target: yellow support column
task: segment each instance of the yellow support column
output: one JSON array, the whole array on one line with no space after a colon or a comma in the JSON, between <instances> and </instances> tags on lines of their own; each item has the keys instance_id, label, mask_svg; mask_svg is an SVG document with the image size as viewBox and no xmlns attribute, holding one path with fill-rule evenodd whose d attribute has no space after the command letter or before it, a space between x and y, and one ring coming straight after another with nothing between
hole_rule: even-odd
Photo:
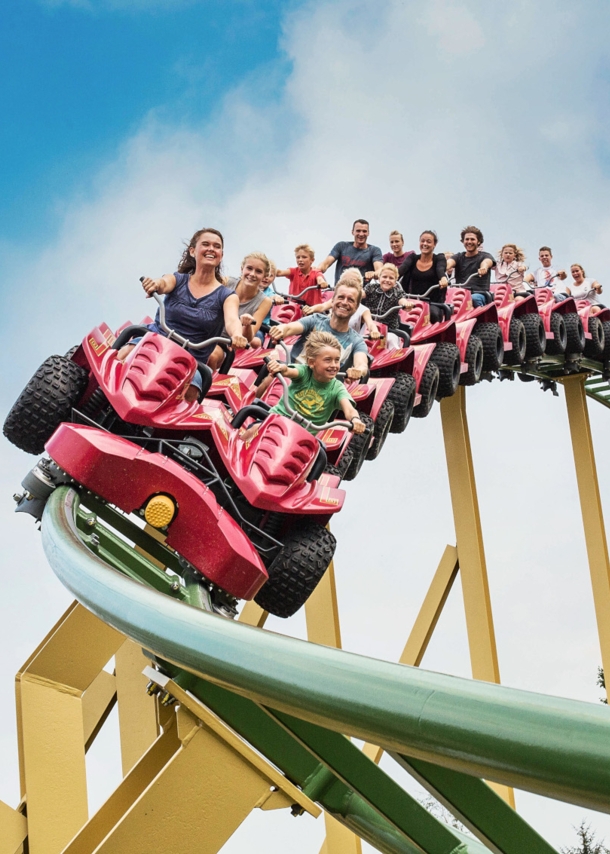
<instances>
[{"instance_id":1,"label":"yellow support column","mask_svg":"<svg viewBox=\"0 0 610 854\"><path fill-rule=\"evenodd\" d=\"M315 643L341 649L341 639L335 579L334 562L331 562L326 573L305 605L305 611L308 641ZM319 854L362 854L361 839L346 828L330 815L325 813L326 838Z\"/></svg>"},{"instance_id":2,"label":"yellow support column","mask_svg":"<svg viewBox=\"0 0 610 854\"><path fill-rule=\"evenodd\" d=\"M18 728L22 793L27 799L28 854L58 854L87 821L88 812L85 758L85 744L97 726L95 714L103 715L112 699L107 680L94 686L92 699L84 700L105 665L123 642L123 636L103 623L75 602L49 634L17 675L16 683L18 718Z\"/></svg>"},{"instance_id":3,"label":"yellow support column","mask_svg":"<svg viewBox=\"0 0 610 854\"><path fill-rule=\"evenodd\" d=\"M593 444L584 385L585 375L576 375L562 379L565 390L566 400L587 552L591 578L603 668L606 675L610 674L610 568L607 541L599 488Z\"/></svg>"},{"instance_id":4,"label":"yellow support column","mask_svg":"<svg viewBox=\"0 0 610 854\"><path fill-rule=\"evenodd\" d=\"M27 835L27 822L24 816L1 801L0 802L0 854L20 854L23 850L23 844Z\"/></svg>"},{"instance_id":5,"label":"yellow support column","mask_svg":"<svg viewBox=\"0 0 610 854\"><path fill-rule=\"evenodd\" d=\"M448 473L456 536L472 671L473 678L499 684L500 678L496 643L476 486L466 411L465 387L459 386L456 394L441 401L441 413ZM514 807L514 793L511 788L494 784L489 784Z\"/></svg>"},{"instance_id":6,"label":"yellow support column","mask_svg":"<svg viewBox=\"0 0 610 854\"><path fill-rule=\"evenodd\" d=\"M156 699L146 693L147 678L142 674L143 668L150 664L150 660L143 654L141 647L127 639L115 653L115 668L118 704L122 768L125 777L155 741L159 733L159 725Z\"/></svg>"}]
</instances>

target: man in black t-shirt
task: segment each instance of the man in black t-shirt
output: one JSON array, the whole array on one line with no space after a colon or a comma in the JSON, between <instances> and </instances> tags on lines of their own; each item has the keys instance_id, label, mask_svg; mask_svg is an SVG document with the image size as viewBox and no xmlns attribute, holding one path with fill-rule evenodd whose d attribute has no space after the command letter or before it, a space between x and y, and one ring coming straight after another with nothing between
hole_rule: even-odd
<instances>
[{"instance_id":1,"label":"man in black t-shirt","mask_svg":"<svg viewBox=\"0 0 610 854\"><path fill-rule=\"evenodd\" d=\"M330 253L318 267L322 274L336 262L335 281L336 285L345 269L352 267L357 268L362 274L365 283L371 280L376 272L382 265L382 254L379 247L368 244L369 224L366 220L361 219L354 221L352 231L353 241L340 241L332 248Z\"/></svg>"},{"instance_id":2,"label":"man in black t-shirt","mask_svg":"<svg viewBox=\"0 0 610 854\"><path fill-rule=\"evenodd\" d=\"M468 282L468 288L471 289L473 306L478 307L485 305L487 301L485 293L490 291L491 270L497 263L491 254L480 249L484 239L481 230L474 226L467 226L462 230L460 239L466 251L451 255L447 261L447 273L455 269L456 285L464 284L474 273L479 275Z\"/></svg>"}]
</instances>

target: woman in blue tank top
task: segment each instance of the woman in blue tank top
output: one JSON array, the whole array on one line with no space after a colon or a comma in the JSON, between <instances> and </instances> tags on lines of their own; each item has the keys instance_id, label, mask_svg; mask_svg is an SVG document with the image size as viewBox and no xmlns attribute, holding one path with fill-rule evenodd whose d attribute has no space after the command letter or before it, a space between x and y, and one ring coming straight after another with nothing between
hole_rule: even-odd
<instances>
[{"instance_id":1,"label":"woman in blue tank top","mask_svg":"<svg viewBox=\"0 0 610 854\"><path fill-rule=\"evenodd\" d=\"M226 287L220 271L223 254L224 242L221 233L215 229L205 228L196 232L183 254L176 273L164 275L158 279L143 278L142 285L148 297L154 293L165 294L165 311L167 325L194 343L222 335L225 328L236 350L244 348L247 343L238 314L239 298L234 291ZM207 361L213 350L213 346L192 352L199 361ZM188 401L197 399L198 387L191 385L185 397ZM124 360L134 345L133 341L119 351L118 358ZM153 331L165 335L159 324L159 312L149 328Z\"/></svg>"}]
</instances>

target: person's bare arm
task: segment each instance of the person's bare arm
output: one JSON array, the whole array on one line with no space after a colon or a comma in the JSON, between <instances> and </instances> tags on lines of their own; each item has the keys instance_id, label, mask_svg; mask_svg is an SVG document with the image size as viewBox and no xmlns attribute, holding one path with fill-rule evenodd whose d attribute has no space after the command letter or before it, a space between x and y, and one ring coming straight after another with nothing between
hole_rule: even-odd
<instances>
[{"instance_id":1,"label":"person's bare arm","mask_svg":"<svg viewBox=\"0 0 610 854\"><path fill-rule=\"evenodd\" d=\"M266 297L261 303L253 315L249 315L253 322L250 323L251 336L257 333L265 318L271 309L273 302L270 297ZM242 324L243 322L243 315L242 317Z\"/></svg>"},{"instance_id":2,"label":"person's bare arm","mask_svg":"<svg viewBox=\"0 0 610 854\"><path fill-rule=\"evenodd\" d=\"M299 335L303 333L304 329L303 325L297 321L286 324L281 324L271 327L269 333L270 336L273 341L280 341L284 338L294 335Z\"/></svg>"},{"instance_id":3,"label":"person's bare arm","mask_svg":"<svg viewBox=\"0 0 610 854\"><path fill-rule=\"evenodd\" d=\"M592 284L592 288L597 292L595 293L601 294L603 289L600 283L596 280L594 280Z\"/></svg>"},{"instance_id":4,"label":"person's bare arm","mask_svg":"<svg viewBox=\"0 0 610 854\"><path fill-rule=\"evenodd\" d=\"M368 370L368 359L367 354L360 352L355 352L353 359L353 366L347 369L347 377L350 379L359 379L364 376L365 376Z\"/></svg>"},{"instance_id":5,"label":"person's bare arm","mask_svg":"<svg viewBox=\"0 0 610 854\"><path fill-rule=\"evenodd\" d=\"M376 340L380 338L380 333L376 323L373 321L372 316L370 311L367 307L363 312L361 318L367 329L370 339Z\"/></svg>"},{"instance_id":6,"label":"person's bare arm","mask_svg":"<svg viewBox=\"0 0 610 854\"><path fill-rule=\"evenodd\" d=\"M141 281L143 288L146 292L147 298L152 296L153 293L166 294L174 290L176 286L176 277L172 274L164 274L162 277L155 279L148 277L143 277Z\"/></svg>"},{"instance_id":7,"label":"person's bare arm","mask_svg":"<svg viewBox=\"0 0 610 854\"><path fill-rule=\"evenodd\" d=\"M478 269L478 275L483 276L487 274L494 264L493 259L485 258ZM448 264L449 266L449 261Z\"/></svg>"},{"instance_id":8,"label":"person's bare arm","mask_svg":"<svg viewBox=\"0 0 610 854\"><path fill-rule=\"evenodd\" d=\"M448 259L447 257L447 263L446 272L449 273L453 270L455 269L456 263L454 258L453 257L449 257Z\"/></svg>"},{"instance_id":9,"label":"person's bare arm","mask_svg":"<svg viewBox=\"0 0 610 854\"><path fill-rule=\"evenodd\" d=\"M277 361L276 359L270 358L267 364L268 373L273 376L279 373L280 374L291 379L296 379L299 375L298 369L290 366L282 362Z\"/></svg>"},{"instance_id":10,"label":"person's bare arm","mask_svg":"<svg viewBox=\"0 0 610 854\"><path fill-rule=\"evenodd\" d=\"M238 315L239 301L237 294L230 294L223 303L223 312L225 327L232 341L233 346L239 349L245 348L248 342L243 333L243 328L241 320Z\"/></svg>"},{"instance_id":11,"label":"person's bare arm","mask_svg":"<svg viewBox=\"0 0 610 854\"><path fill-rule=\"evenodd\" d=\"M325 273L337 260L332 255L328 255L318 266L317 264L317 268L321 273Z\"/></svg>"},{"instance_id":12,"label":"person's bare arm","mask_svg":"<svg viewBox=\"0 0 610 854\"><path fill-rule=\"evenodd\" d=\"M343 398L339 404L341 409L347 420L351 421L353 425L353 429L354 433L362 433L365 429L365 424L360 418L358 412L352 404L349 398Z\"/></svg>"},{"instance_id":13,"label":"person's bare arm","mask_svg":"<svg viewBox=\"0 0 610 854\"><path fill-rule=\"evenodd\" d=\"M331 307L332 303L332 299L323 303L319 303L312 306L303 306L303 314L306 316L310 315L314 313L321 313L329 311Z\"/></svg>"},{"instance_id":14,"label":"person's bare arm","mask_svg":"<svg viewBox=\"0 0 610 854\"><path fill-rule=\"evenodd\" d=\"M290 272L291 274L290 268L285 268L287 269L277 270L276 273L276 277L281 277L290 278Z\"/></svg>"}]
</instances>

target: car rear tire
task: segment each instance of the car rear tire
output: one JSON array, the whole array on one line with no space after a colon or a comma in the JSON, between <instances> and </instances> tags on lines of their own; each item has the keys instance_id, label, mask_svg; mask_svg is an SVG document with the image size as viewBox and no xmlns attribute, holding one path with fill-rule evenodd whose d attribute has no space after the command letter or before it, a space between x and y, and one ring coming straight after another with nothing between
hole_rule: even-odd
<instances>
[{"instance_id":1,"label":"car rear tire","mask_svg":"<svg viewBox=\"0 0 610 854\"><path fill-rule=\"evenodd\" d=\"M465 359L469 369L460 377L460 384L467 386L471 386L479 382L483 368L483 345L477 334L471 333L466 350Z\"/></svg>"},{"instance_id":2,"label":"car rear tire","mask_svg":"<svg viewBox=\"0 0 610 854\"><path fill-rule=\"evenodd\" d=\"M361 468L366 458L371 443L371 439L374 429L374 423L372 419L369 415L363 413L359 413L359 417L365 423L366 427L365 431L360 434L352 433L351 440L349 446L345 453L352 453L352 458L345 472L343 479L349 481L354 480Z\"/></svg>"},{"instance_id":3,"label":"car rear tire","mask_svg":"<svg viewBox=\"0 0 610 854\"><path fill-rule=\"evenodd\" d=\"M377 458L386 440L388 434L391 428L392 421L394 417L394 407L392 402L387 398L380 408L379 412L375 421L373 435L373 442L366 455L366 460L373 460Z\"/></svg>"},{"instance_id":4,"label":"car rear tire","mask_svg":"<svg viewBox=\"0 0 610 854\"><path fill-rule=\"evenodd\" d=\"M512 350L506 353L504 361L508 364L517 365L522 363L525 359L526 355L527 341L525 328L522 319L512 316L509 329L509 339L512 345Z\"/></svg>"},{"instance_id":5,"label":"car rear tire","mask_svg":"<svg viewBox=\"0 0 610 854\"><path fill-rule=\"evenodd\" d=\"M563 316L557 312L552 312L550 316L550 325L551 331L554 335L554 339L547 341L546 353L550 355L562 355L565 353L567 344L567 332Z\"/></svg>"},{"instance_id":6,"label":"car rear tire","mask_svg":"<svg viewBox=\"0 0 610 854\"><path fill-rule=\"evenodd\" d=\"M602 360L605 348L605 331L602 323L598 317L590 316L588 320L588 331L591 335L591 339L586 339L584 351L585 356L594 360Z\"/></svg>"},{"instance_id":7,"label":"car rear tire","mask_svg":"<svg viewBox=\"0 0 610 854\"><path fill-rule=\"evenodd\" d=\"M87 388L89 375L85 369L63 356L55 355L45 360L31 379L11 409L5 421L3 429L4 434L9 441L27 453L38 454L43 452L45 444L61 423L70 420L72 408L78 403Z\"/></svg>"},{"instance_id":8,"label":"car rear tire","mask_svg":"<svg viewBox=\"0 0 610 854\"><path fill-rule=\"evenodd\" d=\"M413 411L416 391L416 382L413 376L402 372L397 374L393 377L394 383L388 395L388 399L393 403L394 409L394 416L390 428L390 433L401 433L405 430Z\"/></svg>"},{"instance_id":9,"label":"car rear tire","mask_svg":"<svg viewBox=\"0 0 610 854\"><path fill-rule=\"evenodd\" d=\"M546 338L543 321L539 314L535 313L526 313L521 319L525 329L526 339L526 359L535 358L544 355L546 348Z\"/></svg>"},{"instance_id":10,"label":"car rear tire","mask_svg":"<svg viewBox=\"0 0 610 854\"><path fill-rule=\"evenodd\" d=\"M452 396L456 392L460 379L461 359L458 347L454 344L446 342L441 342L436 345L433 353L430 359L439 367L439 382L437 394L438 399Z\"/></svg>"},{"instance_id":11,"label":"car rear tire","mask_svg":"<svg viewBox=\"0 0 610 854\"><path fill-rule=\"evenodd\" d=\"M298 611L305 603L325 573L334 555L336 544L335 536L324 526L312 522L290 530L283 542L283 547L268 568L269 579L255 597L256 603L271 614L281 618L288 618Z\"/></svg>"},{"instance_id":12,"label":"car rear tire","mask_svg":"<svg viewBox=\"0 0 610 854\"><path fill-rule=\"evenodd\" d=\"M573 354L578 354L584 352L585 342L585 337L584 330L581 319L576 313L571 312L564 315L564 320L566 328L567 340L566 349L566 353Z\"/></svg>"},{"instance_id":13,"label":"car rear tire","mask_svg":"<svg viewBox=\"0 0 610 854\"><path fill-rule=\"evenodd\" d=\"M480 338L483 346L483 371L490 372L499 370L504 360L504 350L502 333L498 324L489 322L477 324L475 328L476 335Z\"/></svg>"},{"instance_id":14,"label":"car rear tire","mask_svg":"<svg viewBox=\"0 0 610 854\"><path fill-rule=\"evenodd\" d=\"M438 367L431 359L427 364L422 376L420 383L419 392L421 395L421 401L413 410L413 416L419 418L425 417L429 414L437 395L439 380L439 372Z\"/></svg>"}]
</instances>

